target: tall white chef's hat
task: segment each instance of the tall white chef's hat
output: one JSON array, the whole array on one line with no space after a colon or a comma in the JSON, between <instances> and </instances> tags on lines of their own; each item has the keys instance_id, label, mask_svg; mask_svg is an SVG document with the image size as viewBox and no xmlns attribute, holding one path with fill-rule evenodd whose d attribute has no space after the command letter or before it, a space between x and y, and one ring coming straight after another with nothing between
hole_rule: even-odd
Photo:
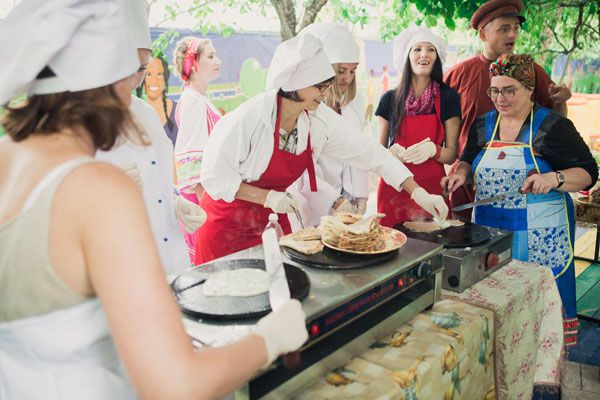
<instances>
[{"instance_id":1,"label":"tall white chef's hat","mask_svg":"<svg viewBox=\"0 0 600 400\"><path fill-rule=\"evenodd\" d=\"M139 67L139 61L123 18L122 2L118 0L54 0L50 1L22 0L0 24L0 64L3 68L3 72L0 76L0 104L5 104L14 97L25 94L29 95L57 93L67 91L75 92L105 86L127 77L135 72ZM35 79L47 65L56 76L48 78Z\"/></svg>"},{"instance_id":2,"label":"tall white chef's hat","mask_svg":"<svg viewBox=\"0 0 600 400\"><path fill-rule=\"evenodd\" d=\"M152 50L152 43L148 21L148 17L145 0L125 0L124 8L125 14L125 20L132 38L134 46L138 49L145 49Z\"/></svg>"},{"instance_id":3,"label":"tall white chef's hat","mask_svg":"<svg viewBox=\"0 0 600 400\"><path fill-rule=\"evenodd\" d=\"M280 89L289 92L309 87L334 77L335 74L330 62L324 51L322 42L312 34L303 34L280 43L276 49L270 64L267 75L267 89Z\"/></svg>"},{"instance_id":4,"label":"tall white chef's hat","mask_svg":"<svg viewBox=\"0 0 600 400\"><path fill-rule=\"evenodd\" d=\"M393 62L395 67L399 74L403 72L407 58L413 45L417 43L424 42L430 43L436 48L437 54L442 64L444 64L446 59L446 45L442 38L433 33L428 27L422 27L412 26L401 32L394 40L393 53Z\"/></svg>"},{"instance_id":5,"label":"tall white chef's hat","mask_svg":"<svg viewBox=\"0 0 600 400\"><path fill-rule=\"evenodd\" d=\"M307 33L313 34L323 42L324 50L329 60L332 64L339 63L359 63L360 53L359 47L354 38L346 26L338 23L329 23L313 23L304 28L299 34L301 35Z\"/></svg>"}]
</instances>

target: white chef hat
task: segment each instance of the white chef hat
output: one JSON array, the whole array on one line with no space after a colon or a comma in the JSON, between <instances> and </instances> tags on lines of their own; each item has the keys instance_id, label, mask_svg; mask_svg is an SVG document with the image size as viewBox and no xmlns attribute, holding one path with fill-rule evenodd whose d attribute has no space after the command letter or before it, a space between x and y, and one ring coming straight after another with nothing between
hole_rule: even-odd
<instances>
[{"instance_id":1,"label":"white chef hat","mask_svg":"<svg viewBox=\"0 0 600 400\"><path fill-rule=\"evenodd\" d=\"M289 92L309 87L334 77L335 74L330 62L324 51L322 42L312 34L305 34L294 37L279 44L276 49L270 64L267 75L267 89L280 89Z\"/></svg>"},{"instance_id":2,"label":"white chef hat","mask_svg":"<svg viewBox=\"0 0 600 400\"><path fill-rule=\"evenodd\" d=\"M329 60L332 64L339 63L359 63L359 58L360 52L359 47L354 38L346 26L339 23L327 22L329 23L313 23L304 28L299 34L301 35L307 33L313 34L323 42L325 52Z\"/></svg>"},{"instance_id":3,"label":"white chef hat","mask_svg":"<svg viewBox=\"0 0 600 400\"><path fill-rule=\"evenodd\" d=\"M75 92L109 85L133 74L139 67L139 61L123 19L122 2L117 0L54 0L50 1L22 0L0 24L0 63L3 67L3 72L0 76L0 104L4 104L18 95L47 94L68 91ZM36 77L47 65L57 76L35 80Z\"/></svg>"},{"instance_id":4,"label":"white chef hat","mask_svg":"<svg viewBox=\"0 0 600 400\"><path fill-rule=\"evenodd\" d=\"M152 50L152 44L148 20L148 16L145 1L143 0L125 0L124 10L125 12L125 21L129 29L130 34L132 38L134 46L138 49L145 49Z\"/></svg>"},{"instance_id":5,"label":"white chef hat","mask_svg":"<svg viewBox=\"0 0 600 400\"><path fill-rule=\"evenodd\" d=\"M422 27L412 26L401 32L394 40L393 53L393 62L395 67L399 74L401 74L405 67L405 63L412 47L415 43L426 42L431 43L436 48L437 54L442 64L444 64L446 57L446 45L442 38L433 33L428 27Z\"/></svg>"}]
</instances>

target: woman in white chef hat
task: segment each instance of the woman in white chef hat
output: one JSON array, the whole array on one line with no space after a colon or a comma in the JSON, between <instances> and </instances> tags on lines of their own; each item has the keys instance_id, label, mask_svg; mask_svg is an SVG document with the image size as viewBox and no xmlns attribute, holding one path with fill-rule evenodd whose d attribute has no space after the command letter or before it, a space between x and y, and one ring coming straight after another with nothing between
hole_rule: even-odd
<instances>
[{"instance_id":1,"label":"woman in white chef hat","mask_svg":"<svg viewBox=\"0 0 600 400\"><path fill-rule=\"evenodd\" d=\"M0 78L0 105L8 108L1 121L8 135L0 140L0 399L59 399L218 398L233 390L280 354L297 349L306 340L305 317L300 304L294 299L258 322L254 332L233 345L196 352L184 330L180 313L162 271L139 187L119 168L92 158L97 149L109 150L122 132L134 133L128 109L133 75L140 65L125 27L118 1L110 0L22 0L0 24L0 62L5 68ZM23 94L28 98L20 103L9 105L8 101Z\"/></svg>"},{"instance_id":2,"label":"woman in white chef hat","mask_svg":"<svg viewBox=\"0 0 600 400\"><path fill-rule=\"evenodd\" d=\"M285 234L291 231L286 214L298 210L298 201L285 189L307 170L311 190L317 190L314 162L323 154L360 169L377 171L393 187L406 189L422 207L440 218L446 218L448 209L441 196L431 196L412 180L410 172L379 144L372 142L350 123L321 102L335 75L330 62L324 52L322 42L311 34L303 34L283 42L277 47L269 68L267 78L267 91L251 99L222 118L209 138L201 172L201 182L205 190L200 205L207 213L207 221L198 231L196 263L202 263L259 244L270 212L280 213L279 219Z\"/></svg>"},{"instance_id":3,"label":"woman in white chef hat","mask_svg":"<svg viewBox=\"0 0 600 400\"><path fill-rule=\"evenodd\" d=\"M126 169L127 173L139 183L144 197L153 234L163 267L169 273L191 267L191 262L186 244L178 223L179 220L185 228L185 232L194 233L205 219L205 214L198 205L178 195L174 196L174 161L172 144L166 136L156 112L148 103L132 95L129 109L150 143L145 145L123 138L108 152L101 151L96 154L97 159L109 162ZM137 88L142 82L151 57L152 45L148 23L145 0L127 0L124 4L125 20L138 54L140 65L134 84Z\"/></svg>"},{"instance_id":4,"label":"woman in white chef hat","mask_svg":"<svg viewBox=\"0 0 600 400\"><path fill-rule=\"evenodd\" d=\"M318 183L319 188L318 192L311 192L306 174L289 189L292 194L297 195L303 224L307 226L313 226L318 224L321 216L331 214L334 210L365 213L368 196L368 172L354 168L328 156L323 155L317 161L316 170L319 178ZM355 76L359 61L359 47L349 31L345 26L337 23L315 23L308 26L298 34L311 33L323 42L324 50L335 72L335 78L333 84L325 91L323 100L326 104L350 123L357 129L363 131L365 127L364 112L364 104L356 89L357 84ZM294 229L297 229L301 226L292 213L289 217Z\"/></svg>"},{"instance_id":5,"label":"woman in white chef hat","mask_svg":"<svg viewBox=\"0 0 600 400\"><path fill-rule=\"evenodd\" d=\"M398 87L383 94L375 114L378 115L380 144L390 148L391 153L406 165L413 174L417 183L431 193L442 194L440 182L445 175L444 164L453 164L457 155L457 144L461 115L459 95L455 90L445 85L442 80L442 66L446 56L446 47L443 40L426 27L411 27L401 32L394 42L394 64L400 76ZM382 225L393 226L408 220L417 220L429 216L405 193L400 193L381 180L378 190L377 204L378 212L385 213L386 217L381 220Z\"/></svg>"}]
</instances>

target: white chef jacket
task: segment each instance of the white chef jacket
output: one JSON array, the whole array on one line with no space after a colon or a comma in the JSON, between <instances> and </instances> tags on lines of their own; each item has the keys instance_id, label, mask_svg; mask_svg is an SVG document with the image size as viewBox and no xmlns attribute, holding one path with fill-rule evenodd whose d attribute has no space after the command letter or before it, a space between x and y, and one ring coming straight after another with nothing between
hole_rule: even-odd
<instances>
[{"instance_id":1,"label":"white chef jacket","mask_svg":"<svg viewBox=\"0 0 600 400\"><path fill-rule=\"evenodd\" d=\"M220 115L220 113L206 96L188 86L183 89L179 102L177 110L178 128L178 133L175 146L175 154L180 154L204 150L209 136L207 121L207 107L210 107L215 114Z\"/></svg>"},{"instance_id":2,"label":"white chef jacket","mask_svg":"<svg viewBox=\"0 0 600 400\"><path fill-rule=\"evenodd\" d=\"M243 104L235 110L225 115L215 127L208 140L201 170L201 183L208 194L215 200L233 201L241 183L257 181L267 167L273 153L277 98L275 89L258 95ZM317 162L321 155L329 156L362 170L371 170L381 175L389 185L398 188L405 179L412 176L411 172L382 146L371 140L358 129L323 103L316 111L299 115L297 124L298 136L297 155L306 149L309 128L314 161Z\"/></svg>"},{"instance_id":3,"label":"white chef jacket","mask_svg":"<svg viewBox=\"0 0 600 400\"><path fill-rule=\"evenodd\" d=\"M122 140L107 152L99 151L95 154L97 159L106 161L118 166L136 163L139 170L143 186L142 190L153 234L163 267L168 274L191 266L187 248L176 218L174 206L174 172L173 149L172 145L166 134L154 109L144 101L132 95L130 111L151 142L149 146L138 145L128 140Z\"/></svg>"},{"instance_id":4,"label":"white chef jacket","mask_svg":"<svg viewBox=\"0 0 600 400\"><path fill-rule=\"evenodd\" d=\"M352 202L358 198L368 198L368 171L360 170L339 161L329 156L321 155L317 162L316 168L318 192L311 192L307 172L287 189L298 201L304 227L319 225L320 217L331 213L333 203L341 196ZM364 134L365 123L364 116L364 106L361 96L357 95L350 103L341 108L341 116ZM302 227L295 216L290 213L289 217L293 232Z\"/></svg>"}]
</instances>

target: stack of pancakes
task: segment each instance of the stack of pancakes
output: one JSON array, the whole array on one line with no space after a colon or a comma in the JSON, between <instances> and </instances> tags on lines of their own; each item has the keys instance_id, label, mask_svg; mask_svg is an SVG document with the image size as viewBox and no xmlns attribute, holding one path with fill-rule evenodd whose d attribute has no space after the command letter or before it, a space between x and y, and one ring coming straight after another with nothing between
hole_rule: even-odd
<instances>
[{"instance_id":1,"label":"stack of pancakes","mask_svg":"<svg viewBox=\"0 0 600 400\"><path fill-rule=\"evenodd\" d=\"M326 243L339 249L354 252L374 252L380 250L385 247L385 241L383 231L378 222L385 214L376 214L366 218L356 215L344 213L339 215L322 217L319 227L323 239ZM343 223L347 221L351 223Z\"/></svg>"}]
</instances>

